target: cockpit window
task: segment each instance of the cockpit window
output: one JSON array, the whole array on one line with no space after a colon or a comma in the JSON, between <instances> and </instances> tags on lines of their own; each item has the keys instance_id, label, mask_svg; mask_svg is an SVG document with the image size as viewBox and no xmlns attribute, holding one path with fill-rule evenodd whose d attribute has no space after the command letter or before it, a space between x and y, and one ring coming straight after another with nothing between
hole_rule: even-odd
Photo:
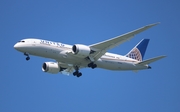
<instances>
[{"instance_id":1,"label":"cockpit window","mask_svg":"<svg viewBox=\"0 0 180 112\"><path fill-rule=\"evenodd\" d=\"M21 41L17 41L20 42L26 42L23 40Z\"/></svg>"}]
</instances>

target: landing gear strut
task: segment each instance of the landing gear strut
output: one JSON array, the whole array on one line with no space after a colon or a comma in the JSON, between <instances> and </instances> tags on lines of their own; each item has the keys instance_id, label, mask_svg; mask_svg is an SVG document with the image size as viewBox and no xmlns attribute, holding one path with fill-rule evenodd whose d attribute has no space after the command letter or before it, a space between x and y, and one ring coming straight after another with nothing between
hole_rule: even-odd
<instances>
[{"instance_id":1,"label":"landing gear strut","mask_svg":"<svg viewBox=\"0 0 180 112\"><path fill-rule=\"evenodd\" d=\"M27 56L26 59L27 61L30 60L29 54L25 52L24 55Z\"/></svg>"},{"instance_id":2,"label":"landing gear strut","mask_svg":"<svg viewBox=\"0 0 180 112\"><path fill-rule=\"evenodd\" d=\"M93 69L97 67L97 65L92 62L88 64L88 67L91 67Z\"/></svg>"},{"instance_id":3,"label":"landing gear strut","mask_svg":"<svg viewBox=\"0 0 180 112\"><path fill-rule=\"evenodd\" d=\"M83 75L81 74L83 73L79 72L79 67L75 66L75 73L74 71L73 75L79 77Z\"/></svg>"}]
</instances>

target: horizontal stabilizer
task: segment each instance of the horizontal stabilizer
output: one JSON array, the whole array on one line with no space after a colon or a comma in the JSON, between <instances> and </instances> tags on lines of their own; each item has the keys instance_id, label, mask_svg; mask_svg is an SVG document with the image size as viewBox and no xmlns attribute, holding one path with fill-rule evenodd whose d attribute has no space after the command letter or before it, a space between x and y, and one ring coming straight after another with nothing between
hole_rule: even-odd
<instances>
[{"instance_id":1,"label":"horizontal stabilizer","mask_svg":"<svg viewBox=\"0 0 180 112\"><path fill-rule=\"evenodd\" d=\"M146 60L145 60L136 64L140 65L146 65L161 59L167 56L159 56L154 58L153 58Z\"/></svg>"}]
</instances>

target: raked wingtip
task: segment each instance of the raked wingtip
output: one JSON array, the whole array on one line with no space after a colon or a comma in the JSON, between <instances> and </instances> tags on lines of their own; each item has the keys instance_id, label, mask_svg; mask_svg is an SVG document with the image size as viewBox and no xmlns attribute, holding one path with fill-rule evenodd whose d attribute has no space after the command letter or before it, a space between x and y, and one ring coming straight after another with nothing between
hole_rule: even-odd
<instances>
[{"instance_id":1,"label":"raked wingtip","mask_svg":"<svg viewBox=\"0 0 180 112\"><path fill-rule=\"evenodd\" d=\"M148 25L150 26L154 26L160 24L160 22L155 23Z\"/></svg>"}]
</instances>

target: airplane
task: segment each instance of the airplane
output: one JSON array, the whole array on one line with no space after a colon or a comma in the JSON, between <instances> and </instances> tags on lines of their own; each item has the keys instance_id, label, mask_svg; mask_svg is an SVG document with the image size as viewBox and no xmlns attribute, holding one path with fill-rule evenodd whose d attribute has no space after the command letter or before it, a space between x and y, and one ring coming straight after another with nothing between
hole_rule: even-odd
<instances>
[{"instance_id":1,"label":"airplane","mask_svg":"<svg viewBox=\"0 0 180 112\"><path fill-rule=\"evenodd\" d=\"M73 74L74 76L78 77L82 76L82 73L78 70L88 67L93 69L98 67L103 69L120 71L123 70L129 70L136 71L146 69L150 69L152 68L148 65L151 63L166 57L165 55L160 56L146 60L142 60L145 54L146 49L150 39L142 39L130 52L125 55L121 55L107 52L109 50L133 38L135 35L140 33L160 23L154 23L156 24L151 24L132 31L116 37L97 43L89 45L78 44L70 45L59 42L50 41L41 39L37 39L33 38L23 39L16 43L14 46L15 49L21 52L26 56L26 60L30 60L30 55L53 59L56 62L44 62L42 65L42 71L47 73L56 74L60 72L67 75Z\"/></svg>"}]
</instances>

